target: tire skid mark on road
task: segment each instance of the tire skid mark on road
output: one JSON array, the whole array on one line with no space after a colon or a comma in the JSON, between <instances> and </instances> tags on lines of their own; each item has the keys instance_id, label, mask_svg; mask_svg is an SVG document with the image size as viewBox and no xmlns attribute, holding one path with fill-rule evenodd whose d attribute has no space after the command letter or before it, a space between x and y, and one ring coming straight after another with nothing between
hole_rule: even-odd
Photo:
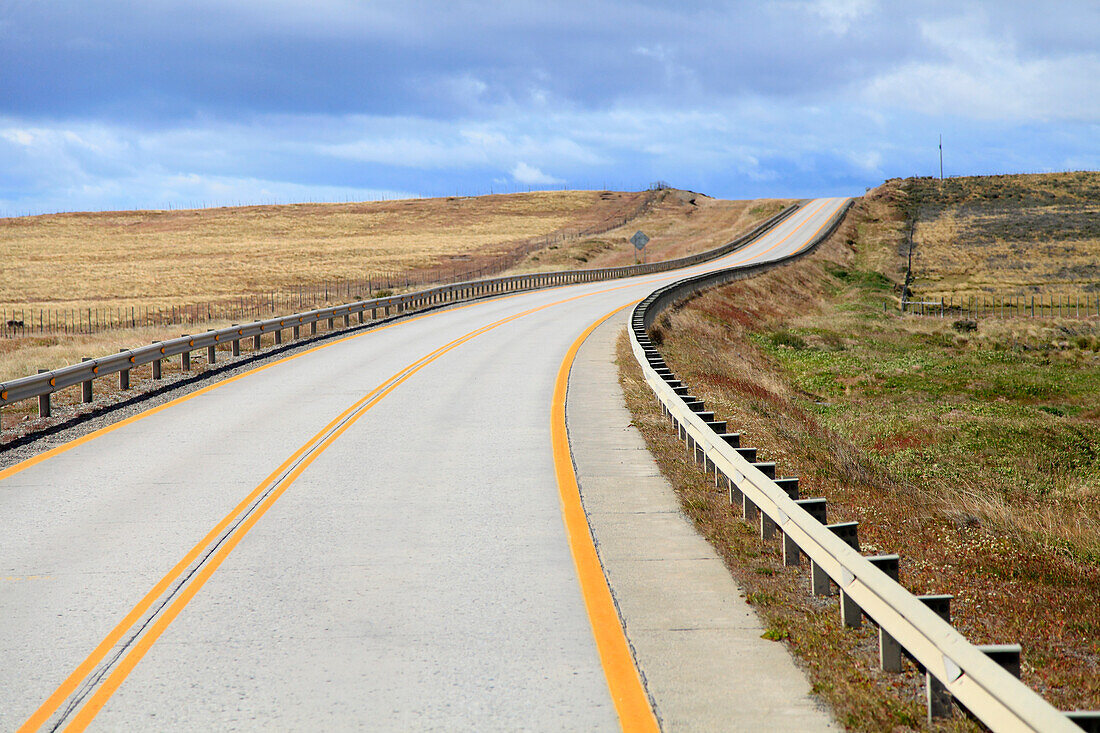
<instances>
[{"instance_id":1,"label":"tire skid mark on road","mask_svg":"<svg viewBox=\"0 0 1100 733\"><path fill-rule=\"evenodd\" d=\"M324 450L383 398L423 368L450 351L488 331L531 314L575 300L635 287L667 278L667 273L644 279L633 279L625 284L581 294L513 314L468 333L411 363L348 408L297 450L253 490L168 572L19 729L20 733L33 731L52 721L49 731L57 730L83 701L87 701L66 727L66 731L83 731L160 635L267 510ZM1 479L108 432L249 375L333 345L394 326L477 304L471 303L412 317L337 339L214 384L104 428L0 472ZM828 202L823 202L790 232L766 250L736 262L721 264L720 270L760 258L774 250L808 223ZM529 294L524 292L499 297L503 300ZM630 657L630 671L637 677ZM575 287L571 284L552 289Z\"/></svg>"}]
</instances>

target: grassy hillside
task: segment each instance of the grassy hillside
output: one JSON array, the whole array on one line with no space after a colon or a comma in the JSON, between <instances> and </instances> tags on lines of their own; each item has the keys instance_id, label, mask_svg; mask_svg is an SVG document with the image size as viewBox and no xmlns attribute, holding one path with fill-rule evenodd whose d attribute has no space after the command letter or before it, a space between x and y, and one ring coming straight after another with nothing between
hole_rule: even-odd
<instances>
[{"instance_id":1,"label":"grassy hillside","mask_svg":"<svg viewBox=\"0 0 1100 733\"><path fill-rule=\"evenodd\" d=\"M452 266L468 268L482 260L491 260L539 238L603 225L635 214L656 194L585 191L558 191L486 196L340 204L309 204L174 211L142 211L64 214L0 220L0 257L5 263L5 276L0 282L0 308L35 308L158 307L226 300L255 293L289 293L300 287L341 280L364 280L381 272L402 272Z\"/></svg>"},{"instance_id":2,"label":"grassy hillside","mask_svg":"<svg viewBox=\"0 0 1100 733\"><path fill-rule=\"evenodd\" d=\"M902 555L902 583L916 593L953 593L957 626L975 643L1022 643L1025 681L1063 708L1100 709L1100 620L1100 409L1100 325L1095 320L981 319L975 331L955 331L951 320L902 316L881 306L902 289L908 195L895 181L863 198L839 232L812 257L775 272L707 293L657 323L662 353L684 381L783 473L803 477L804 495L828 497L831 521L858 521L864 550ZM842 722L856 730L922 728L919 678L912 673L897 677L875 673L875 649L872 631L849 633L839 627L835 602L820 603L806 595L806 569L783 568L776 544L761 544L682 452L623 351L623 382L634 417L701 529L711 537L775 631L806 661L818 690L833 703Z\"/></svg>"},{"instance_id":3,"label":"grassy hillside","mask_svg":"<svg viewBox=\"0 0 1100 733\"><path fill-rule=\"evenodd\" d=\"M886 186L897 189L899 203L915 223L913 259L913 288L919 297L1001 295L1079 295L1100 293L1100 172L1077 172L1073 173L952 178L944 180L920 178L889 182Z\"/></svg>"}]
</instances>

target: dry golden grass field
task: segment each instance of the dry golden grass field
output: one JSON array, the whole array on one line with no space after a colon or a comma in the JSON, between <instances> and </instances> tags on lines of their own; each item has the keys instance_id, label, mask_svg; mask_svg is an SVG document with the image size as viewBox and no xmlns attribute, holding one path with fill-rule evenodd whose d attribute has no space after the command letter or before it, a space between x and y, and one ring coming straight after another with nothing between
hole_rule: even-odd
<instances>
[{"instance_id":1,"label":"dry golden grass field","mask_svg":"<svg viewBox=\"0 0 1100 733\"><path fill-rule=\"evenodd\" d=\"M1093 302L1100 293L1100 172L1076 172L1059 174L989 176L945 179L919 178L888 182L887 186L898 188L904 209L916 220L913 257L913 288L918 298L989 296L1088 296Z\"/></svg>"},{"instance_id":2,"label":"dry golden grass field","mask_svg":"<svg viewBox=\"0 0 1100 733\"><path fill-rule=\"evenodd\" d=\"M25 308L167 307L212 301L226 301L256 293L292 293L302 286L314 286L333 281L360 281L379 274L446 267L469 267L471 262L500 257L537 238L598 226L633 214L656 194L588 191L566 191L344 204L308 204L191 210L79 213L0 219L0 261L4 261L4 276L0 281L0 309Z\"/></svg>"}]
</instances>

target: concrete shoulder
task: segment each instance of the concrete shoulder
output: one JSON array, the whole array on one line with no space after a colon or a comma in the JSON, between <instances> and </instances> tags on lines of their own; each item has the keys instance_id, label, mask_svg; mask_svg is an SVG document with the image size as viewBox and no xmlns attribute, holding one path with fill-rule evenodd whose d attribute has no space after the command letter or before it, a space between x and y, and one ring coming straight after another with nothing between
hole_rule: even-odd
<instances>
[{"instance_id":1,"label":"concrete shoulder","mask_svg":"<svg viewBox=\"0 0 1100 733\"><path fill-rule=\"evenodd\" d=\"M638 667L663 730L750 730L795 731L834 730L839 728L810 693L810 686L782 644L761 639L764 628L717 554L679 510L678 500L649 453L640 434L632 427L617 379L614 342L626 323L626 315L608 320L585 341L571 370L566 407L568 434L583 501L598 552Z\"/></svg>"}]
</instances>

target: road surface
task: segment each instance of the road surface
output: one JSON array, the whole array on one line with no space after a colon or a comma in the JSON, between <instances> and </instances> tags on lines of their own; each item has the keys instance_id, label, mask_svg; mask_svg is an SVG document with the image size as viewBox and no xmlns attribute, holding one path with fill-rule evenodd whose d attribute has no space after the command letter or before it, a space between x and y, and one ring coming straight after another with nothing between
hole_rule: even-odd
<instances>
[{"instance_id":1,"label":"road surface","mask_svg":"<svg viewBox=\"0 0 1100 733\"><path fill-rule=\"evenodd\" d=\"M564 356L590 324L686 274L784 255L801 249L844 203L843 198L813 200L763 238L721 260L672 273L504 296L421 315L336 340L199 392L66 447L36 463L0 471L0 658L0 729L190 729L199 728L546 729L617 729L624 710L614 679L629 687L629 675L610 667L590 591L584 588L576 534L563 519L563 493L552 447L551 405Z\"/></svg>"}]
</instances>

